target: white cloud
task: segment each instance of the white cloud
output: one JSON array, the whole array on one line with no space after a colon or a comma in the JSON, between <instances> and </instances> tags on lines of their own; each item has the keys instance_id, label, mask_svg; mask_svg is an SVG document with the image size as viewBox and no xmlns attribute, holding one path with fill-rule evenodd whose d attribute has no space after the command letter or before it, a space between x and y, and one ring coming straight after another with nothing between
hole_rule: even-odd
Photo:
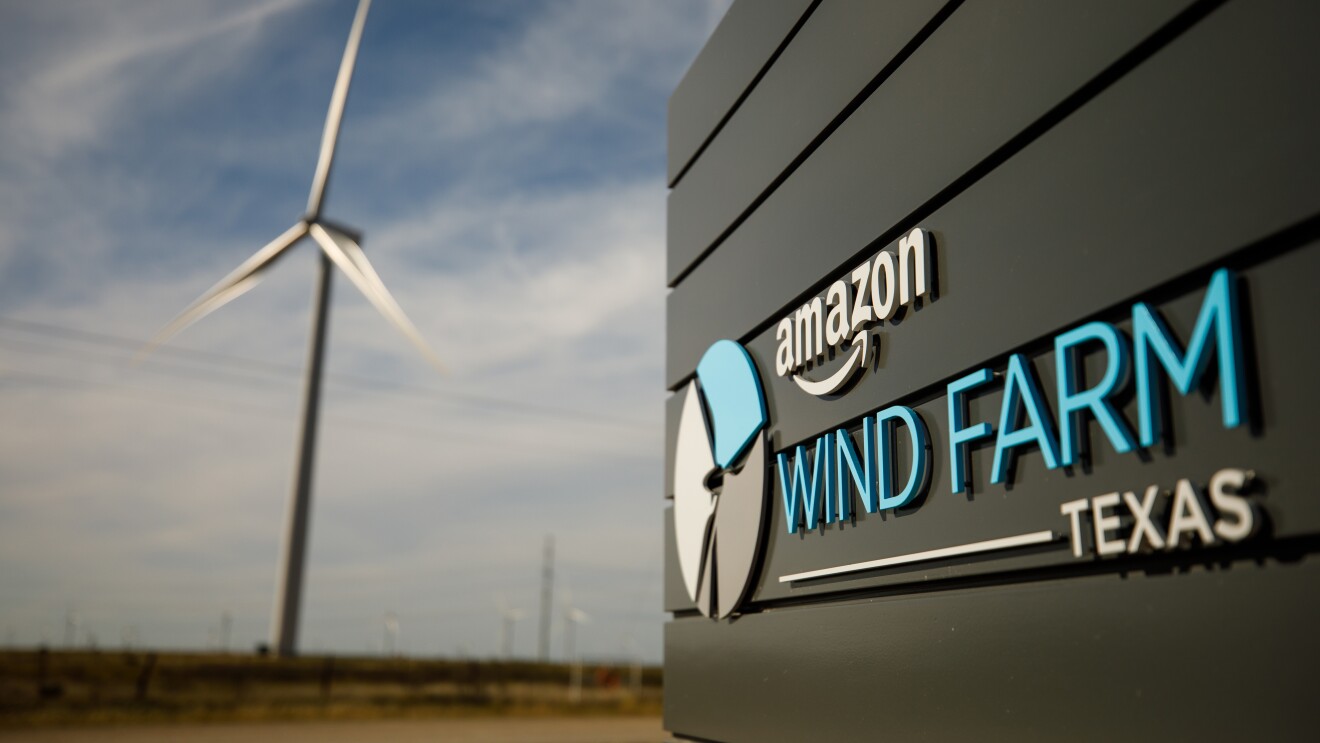
<instances>
[{"instance_id":1,"label":"white cloud","mask_svg":"<svg viewBox=\"0 0 1320 743\"><path fill-rule=\"evenodd\" d=\"M426 263L428 253L446 252L455 265L419 280L416 274L397 275L396 291L416 298L407 306L422 305L429 329L449 348L458 349L464 358L454 360L459 373L478 378L534 360L552 363L560 356L574 362L588 339L608 328L636 332L620 321L647 314L658 318L662 309L663 284L657 280L663 270L662 214L664 189L658 184L630 182L538 197L515 197L495 202L452 206L441 201L386 230L374 242L392 273L403 274L394 265ZM590 376L592 368L577 364L579 373Z\"/></svg>"},{"instance_id":2,"label":"white cloud","mask_svg":"<svg viewBox=\"0 0 1320 743\"><path fill-rule=\"evenodd\" d=\"M598 114L613 109L624 115L617 94L622 86L672 86L688 60L674 53L674 39L692 34L693 18L659 3L559 2L543 6L522 25L523 32L503 46L476 55L471 70L464 70L459 78L442 73L408 105L396 106L380 113L372 123L380 142L422 136L437 141L472 141L530 125L543 126L567 120L589 109ZM707 25L721 3L712 3L700 24Z\"/></svg>"},{"instance_id":3,"label":"white cloud","mask_svg":"<svg viewBox=\"0 0 1320 743\"><path fill-rule=\"evenodd\" d=\"M33 71L15 90L5 112L7 139L36 163L66 154L70 148L94 143L105 133L111 120L129 113L135 92L150 88L156 96L201 87L210 78L230 69L247 47L261 40L256 32L273 17L305 2L301 0L265 0L246 4L210 2L181 4L161 1L130 6L112 3L50 4L58 34L36 59L27 60ZM196 60L187 54L198 45L216 36L225 36L226 49L233 56Z\"/></svg>"}]
</instances>

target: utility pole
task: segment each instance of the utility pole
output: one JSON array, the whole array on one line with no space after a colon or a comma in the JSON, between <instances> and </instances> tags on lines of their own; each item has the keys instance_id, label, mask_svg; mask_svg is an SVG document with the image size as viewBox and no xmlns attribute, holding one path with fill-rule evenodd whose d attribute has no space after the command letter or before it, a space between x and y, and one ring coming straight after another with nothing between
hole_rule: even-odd
<instances>
[{"instance_id":1,"label":"utility pole","mask_svg":"<svg viewBox=\"0 0 1320 743\"><path fill-rule=\"evenodd\" d=\"M75 609L69 608L66 612L64 630L64 647L69 650L73 649L76 643L79 624L79 619Z\"/></svg>"},{"instance_id":2,"label":"utility pole","mask_svg":"<svg viewBox=\"0 0 1320 743\"><path fill-rule=\"evenodd\" d=\"M229 647L232 629L232 616L228 610L223 610L221 616L219 634L219 648L221 652L226 653L229 651Z\"/></svg>"},{"instance_id":3,"label":"utility pole","mask_svg":"<svg viewBox=\"0 0 1320 743\"><path fill-rule=\"evenodd\" d=\"M543 560L540 624L539 628L538 657L541 662L548 662L549 658L551 623L553 607L553 579L554 539L553 535L547 535L545 542Z\"/></svg>"}]
</instances>

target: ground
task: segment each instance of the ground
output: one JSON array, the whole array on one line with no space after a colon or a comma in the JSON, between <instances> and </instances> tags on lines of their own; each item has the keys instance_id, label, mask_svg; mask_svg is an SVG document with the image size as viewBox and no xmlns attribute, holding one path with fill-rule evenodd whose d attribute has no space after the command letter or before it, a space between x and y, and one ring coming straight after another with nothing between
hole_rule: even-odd
<instances>
[{"instance_id":1,"label":"ground","mask_svg":"<svg viewBox=\"0 0 1320 743\"><path fill-rule=\"evenodd\" d=\"M275 740L279 743L373 741L388 741L392 743L435 743L439 741L457 741L477 743L650 743L668 740L658 717L580 717L573 718L515 719L483 718L382 721L198 724L174 725L0 730L0 742L65 743L169 743L176 741L195 743L264 743Z\"/></svg>"}]
</instances>

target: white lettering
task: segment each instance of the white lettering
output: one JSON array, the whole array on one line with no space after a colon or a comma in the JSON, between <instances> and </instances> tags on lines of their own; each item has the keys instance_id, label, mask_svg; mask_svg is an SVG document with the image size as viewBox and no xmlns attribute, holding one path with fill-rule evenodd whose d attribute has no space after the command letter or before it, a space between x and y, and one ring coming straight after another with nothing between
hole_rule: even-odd
<instances>
[{"instance_id":1,"label":"white lettering","mask_svg":"<svg viewBox=\"0 0 1320 743\"><path fill-rule=\"evenodd\" d=\"M794 318L795 336L795 366L801 367L823 355L824 351L822 304L820 297L816 297L796 311Z\"/></svg>"},{"instance_id":2,"label":"white lettering","mask_svg":"<svg viewBox=\"0 0 1320 743\"><path fill-rule=\"evenodd\" d=\"M1211 501L1220 514L1228 514L1234 517L1231 522L1221 518L1214 524L1214 531L1222 539L1228 542L1237 542L1251 535L1255 529L1254 511L1251 505L1246 499L1235 493L1240 492L1251 478L1250 474L1239 469L1228 468L1218 471L1211 477L1209 489ZM1234 492L1229 492L1230 487Z\"/></svg>"},{"instance_id":3,"label":"white lettering","mask_svg":"<svg viewBox=\"0 0 1320 743\"><path fill-rule=\"evenodd\" d=\"M1133 492L1116 492L1065 502L1060 505L1060 514L1068 517L1073 556L1081 558L1087 551L1099 556L1137 553L1147 550L1172 550L1242 541L1255 533L1258 521L1256 505L1241 492L1255 476L1251 471L1227 467L1215 473L1208 483L1209 503L1191 479L1179 479L1172 492L1163 490L1156 484L1148 485L1140 498ZM1158 507L1163 498L1168 498L1168 510ZM1083 542L1086 535L1092 537L1089 547ZM1090 519L1090 524L1083 526L1083 515Z\"/></svg>"},{"instance_id":4,"label":"white lettering","mask_svg":"<svg viewBox=\"0 0 1320 743\"><path fill-rule=\"evenodd\" d=\"M900 300L903 305L911 304L918 297L927 296L929 289L929 247L924 230L917 227L899 241ZM909 273L909 256L911 256L912 273Z\"/></svg>"},{"instance_id":5,"label":"white lettering","mask_svg":"<svg viewBox=\"0 0 1320 743\"><path fill-rule=\"evenodd\" d=\"M1091 502L1093 527L1094 531L1096 550L1101 555L1117 554L1125 551L1126 547L1124 540L1112 540L1108 538L1108 533L1119 528L1123 523L1118 515L1106 515L1106 509L1111 509L1119 505L1121 496L1116 491L1093 498Z\"/></svg>"},{"instance_id":6,"label":"white lettering","mask_svg":"<svg viewBox=\"0 0 1320 743\"><path fill-rule=\"evenodd\" d=\"M887 252L882 252L872 261L871 280L871 291L872 307L877 320L889 320L896 314L898 306L895 294L895 268L893 255ZM880 276L882 269L884 274L883 283Z\"/></svg>"},{"instance_id":7,"label":"white lettering","mask_svg":"<svg viewBox=\"0 0 1320 743\"><path fill-rule=\"evenodd\" d=\"M814 297L785 317L777 327L776 373L780 376L791 376L825 357L829 348L837 351L871 324L890 320L905 306L915 304L920 297L930 298L934 282L931 254L932 240L924 230L916 228L901 237L895 250L882 250L829 285L823 296ZM850 356L849 364L857 364Z\"/></svg>"},{"instance_id":8,"label":"white lettering","mask_svg":"<svg viewBox=\"0 0 1320 743\"><path fill-rule=\"evenodd\" d=\"M1060 509L1061 514L1068 516L1070 521L1072 551L1075 557L1082 557L1082 549L1080 515L1088 506L1088 499L1083 498L1061 504Z\"/></svg>"},{"instance_id":9,"label":"white lettering","mask_svg":"<svg viewBox=\"0 0 1320 743\"><path fill-rule=\"evenodd\" d=\"M826 344L831 347L836 346L851 336L851 326L848 320L849 299L848 294L848 284L843 280L837 280L829 289L826 296L826 307L830 308L825 325L825 334Z\"/></svg>"},{"instance_id":10,"label":"white lettering","mask_svg":"<svg viewBox=\"0 0 1320 743\"><path fill-rule=\"evenodd\" d=\"M1152 520L1152 510L1160 488L1156 485L1152 485L1146 488L1143 498L1139 502L1133 492L1124 492L1124 500L1134 520L1131 537L1127 546L1128 553L1136 553L1140 551L1143 538L1154 550L1162 549L1165 543L1164 536L1157 525Z\"/></svg>"},{"instance_id":11,"label":"white lettering","mask_svg":"<svg viewBox=\"0 0 1320 743\"><path fill-rule=\"evenodd\" d=\"M793 323L791 319L785 318L779 323L776 333L779 344L776 354L776 373L782 377L788 374L796 365L793 341Z\"/></svg>"},{"instance_id":12,"label":"white lettering","mask_svg":"<svg viewBox=\"0 0 1320 743\"><path fill-rule=\"evenodd\" d=\"M854 288L854 304L852 314L851 330L855 332L861 327L873 320L872 307L865 301L870 297L869 284L871 269L871 263L868 261L852 271L851 277Z\"/></svg>"},{"instance_id":13,"label":"white lettering","mask_svg":"<svg viewBox=\"0 0 1320 743\"><path fill-rule=\"evenodd\" d=\"M1214 537L1199 495L1189 480L1184 478L1179 480L1176 486L1168 531L1166 549L1171 550L1181 545L1184 534L1196 533L1204 546L1213 542Z\"/></svg>"}]
</instances>

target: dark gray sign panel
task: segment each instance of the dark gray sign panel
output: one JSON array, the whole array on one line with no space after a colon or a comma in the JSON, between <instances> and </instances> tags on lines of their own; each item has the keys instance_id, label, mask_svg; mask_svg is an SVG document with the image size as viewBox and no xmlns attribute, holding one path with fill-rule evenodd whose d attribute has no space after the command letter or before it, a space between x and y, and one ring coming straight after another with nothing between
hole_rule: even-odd
<instances>
[{"instance_id":1,"label":"dark gray sign panel","mask_svg":"<svg viewBox=\"0 0 1320 743\"><path fill-rule=\"evenodd\" d=\"M1309 93L1320 62L1320 6L1299 1L1126 3L952 3L918 21L896 10L893 27L912 30L890 65L878 50L846 78L859 88L837 121L839 99L792 92L806 48L827 48L828 22L850 12L882 25L886 11L825 1L812 12L678 183L670 199L670 255L688 260L668 300L666 535L666 726L678 736L702 740L872 739L883 736L1022 739L1299 737L1320 723L1303 690L1320 655L1311 627L1320 619L1315 553L1320 544L1320 507L1309 468L1319 404L1320 353L1313 343L1320 271L1320 98ZM777 125L761 138L730 135L756 128L752 116L775 93L811 102L802 124ZM734 386L712 371L736 347L754 373ZM728 399L761 400L761 412L739 422ZM800 136L826 119L834 122L799 157Z\"/></svg>"},{"instance_id":2,"label":"dark gray sign panel","mask_svg":"<svg viewBox=\"0 0 1320 743\"><path fill-rule=\"evenodd\" d=\"M1314 591L1320 572L1313 560L1260 566L1248 561L1225 571L1175 565L1149 571L1017 584L972 586L934 593L858 597L854 600L744 616L735 623L679 620L666 626L665 728L706 740L739 741L863 740L1100 741L1117 740L1305 740L1319 722L1313 699L1313 664L1320 652Z\"/></svg>"}]
</instances>

